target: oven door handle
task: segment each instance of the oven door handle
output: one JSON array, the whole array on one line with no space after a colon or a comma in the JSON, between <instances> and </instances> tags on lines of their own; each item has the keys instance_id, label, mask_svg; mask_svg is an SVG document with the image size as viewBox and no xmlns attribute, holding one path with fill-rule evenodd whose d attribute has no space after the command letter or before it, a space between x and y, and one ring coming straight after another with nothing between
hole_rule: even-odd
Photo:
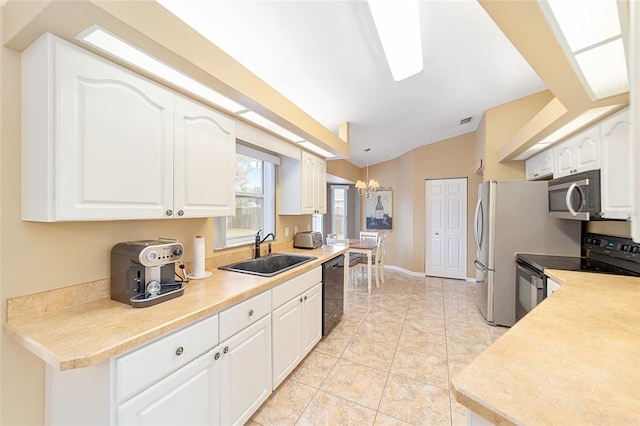
<instances>
[{"instance_id":1,"label":"oven door handle","mask_svg":"<svg viewBox=\"0 0 640 426\"><path fill-rule=\"evenodd\" d=\"M516 259L516 271L517 275L521 275L529 277L528 280L538 288L543 288L544 284L544 272L530 266L519 259Z\"/></svg>"},{"instance_id":2,"label":"oven door handle","mask_svg":"<svg viewBox=\"0 0 640 426\"><path fill-rule=\"evenodd\" d=\"M575 217L579 213L575 210L574 210L571 204L571 196L574 190L577 190L580 196L580 201L579 205L581 205L584 198L584 195L580 187L574 182L569 187L566 194L565 199L566 206L570 214Z\"/></svg>"}]
</instances>

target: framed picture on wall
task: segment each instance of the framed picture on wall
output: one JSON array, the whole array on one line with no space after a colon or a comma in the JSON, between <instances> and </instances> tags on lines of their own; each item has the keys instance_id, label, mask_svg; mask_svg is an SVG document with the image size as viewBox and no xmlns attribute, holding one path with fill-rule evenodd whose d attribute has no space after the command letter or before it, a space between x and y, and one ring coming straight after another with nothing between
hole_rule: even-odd
<instances>
[{"instance_id":1,"label":"framed picture on wall","mask_svg":"<svg viewBox=\"0 0 640 426\"><path fill-rule=\"evenodd\" d=\"M370 194L372 195L365 200L366 226L367 229L392 230L392 191L388 190L380 190Z\"/></svg>"}]
</instances>

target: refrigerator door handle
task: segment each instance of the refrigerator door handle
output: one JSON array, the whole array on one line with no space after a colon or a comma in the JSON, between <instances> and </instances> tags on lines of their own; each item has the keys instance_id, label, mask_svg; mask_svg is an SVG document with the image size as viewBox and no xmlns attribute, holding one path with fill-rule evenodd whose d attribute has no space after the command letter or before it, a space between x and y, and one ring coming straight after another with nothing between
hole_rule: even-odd
<instances>
[{"instance_id":1,"label":"refrigerator door handle","mask_svg":"<svg viewBox=\"0 0 640 426\"><path fill-rule=\"evenodd\" d=\"M483 271L483 272L487 272L489 270L480 263L476 260L474 260L474 265L476 268L477 269Z\"/></svg>"},{"instance_id":2,"label":"refrigerator door handle","mask_svg":"<svg viewBox=\"0 0 640 426\"><path fill-rule=\"evenodd\" d=\"M481 201L479 197L475 210L474 217L474 232L477 250L481 250L481 245L483 233L482 227L483 225L483 211Z\"/></svg>"}]
</instances>

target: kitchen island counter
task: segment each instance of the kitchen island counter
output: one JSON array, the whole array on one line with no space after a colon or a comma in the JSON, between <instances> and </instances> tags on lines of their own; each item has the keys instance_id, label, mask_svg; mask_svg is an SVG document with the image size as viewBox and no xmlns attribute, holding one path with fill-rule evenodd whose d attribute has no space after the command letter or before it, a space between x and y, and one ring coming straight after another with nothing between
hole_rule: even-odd
<instances>
[{"instance_id":1,"label":"kitchen island counter","mask_svg":"<svg viewBox=\"0 0 640 426\"><path fill-rule=\"evenodd\" d=\"M528 314L456 376L452 381L452 390L457 400L473 412L494 424L640 424L640 279L613 275L545 269L544 273L562 285L558 290Z\"/></svg>"},{"instance_id":2,"label":"kitchen island counter","mask_svg":"<svg viewBox=\"0 0 640 426\"><path fill-rule=\"evenodd\" d=\"M7 321L3 330L20 344L58 370L66 370L91 366L182 327L199 320L320 266L324 262L346 252L347 246L326 245L320 248L311 250L286 250L286 252L316 257L316 259L272 277L264 277L220 270L215 270L209 279L193 280L186 284L184 294L174 299L146 308L136 308L110 299L109 279L16 298L7 300Z\"/></svg>"}]
</instances>

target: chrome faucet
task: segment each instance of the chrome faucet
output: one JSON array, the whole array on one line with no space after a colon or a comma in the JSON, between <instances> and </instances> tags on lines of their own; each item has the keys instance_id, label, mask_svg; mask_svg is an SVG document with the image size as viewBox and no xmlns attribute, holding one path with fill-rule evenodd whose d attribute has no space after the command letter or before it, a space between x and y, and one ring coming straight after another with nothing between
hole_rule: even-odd
<instances>
[{"instance_id":1,"label":"chrome faucet","mask_svg":"<svg viewBox=\"0 0 640 426\"><path fill-rule=\"evenodd\" d=\"M260 253L260 244L266 240L267 238L271 236L274 241L276 236L272 233L267 234L261 241L260 236L262 230L260 230L256 233L255 242L255 258L259 258L261 254Z\"/></svg>"}]
</instances>

